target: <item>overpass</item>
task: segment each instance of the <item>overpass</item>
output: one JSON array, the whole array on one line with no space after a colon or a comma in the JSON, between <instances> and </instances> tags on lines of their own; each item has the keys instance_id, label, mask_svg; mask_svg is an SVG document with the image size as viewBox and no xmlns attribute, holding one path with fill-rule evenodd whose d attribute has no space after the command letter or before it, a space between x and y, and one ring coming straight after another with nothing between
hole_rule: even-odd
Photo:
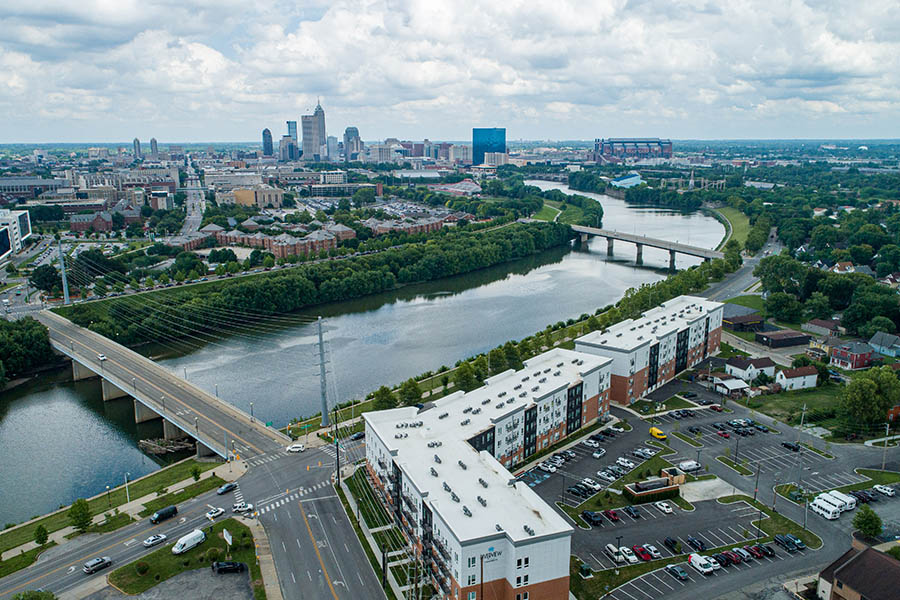
<instances>
[{"instance_id":1,"label":"overpass","mask_svg":"<svg viewBox=\"0 0 900 600\"><path fill-rule=\"evenodd\" d=\"M607 239L607 256L613 256L614 241L618 240L635 244L637 248L636 262L642 265L642 254L643 246L647 246L667 250L670 256L670 269L675 271L675 257L678 253L702 258L707 261L717 258L723 258L724 254L718 251L644 236L578 225L571 225L572 229L581 235L582 241L586 241L589 237L603 237Z\"/></svg>"},{"instance_id":2,"label":"overpass","mask_svg":"<svg viewBox=\"0 0 900 600\"><path fill-rule=\"evenodd\" d=\"M50 311L42 311L33 316L48 328L51 346L56 351L72 359L74 380L100 376L104 401L129 396L133 398L135 421L139 423L162 417L164 438L171 439L187 436L196 439L198 455L217 455L226 459L232 456L244 458L284 447L291 439L282 433L261 423L253 417L184 380L147 358L101 335L81 327ZM106 360L100 360L99 355L104 355Z\"/></svg>"}]
</instances>

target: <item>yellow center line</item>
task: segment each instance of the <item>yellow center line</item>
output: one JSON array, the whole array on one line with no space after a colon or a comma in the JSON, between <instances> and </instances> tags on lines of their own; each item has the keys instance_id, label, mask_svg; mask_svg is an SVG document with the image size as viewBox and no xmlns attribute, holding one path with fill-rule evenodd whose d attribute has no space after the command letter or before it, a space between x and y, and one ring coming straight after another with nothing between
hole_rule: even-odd
<instances>
[{"instance_id":1,"label":"yellow center line","mask_svg":"<svg viewBox=\"0 0 900 600\"><path fill-rule=\"evenodd\" d=\"M313 545L314 550L324 574L332 595L335 600L339 600L336 592L319 551L317 542L313 535L309 522L306 516L305 511L301 502L298 503L299 508Z\"/></svg>"},{"instance_id":2,"label":"yellow center line","mask_svg":"<svg viewBox=\"0 0 900 600\"><path fill-rule=\"evenodd\" d=\"M226 432L234 438L239 440L258 453L263 453L258 447L239 436L200 412L183 402L170 393L168 395L179 405L194 412L214 427L220 428L224 432ZM109 362L116 365L130 375L136 378L140 378L143 382L162 393L166 393L163 389L146 378L131 370L122 364L114 360L107 358ZM94 352L88 345L62 332L58 331L56 333L64 337L70 341L86 348L90 352ZM203 403L203 399L199 400Z\"/></svg>"}]
</instances>

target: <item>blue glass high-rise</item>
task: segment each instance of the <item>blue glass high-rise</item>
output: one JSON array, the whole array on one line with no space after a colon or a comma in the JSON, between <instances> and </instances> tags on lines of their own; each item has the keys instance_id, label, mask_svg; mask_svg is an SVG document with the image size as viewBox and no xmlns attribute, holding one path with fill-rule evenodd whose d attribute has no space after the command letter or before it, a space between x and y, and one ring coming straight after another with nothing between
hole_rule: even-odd
<instances>
[{"instance_id":1,"label":"blue glass high-rise","mask_svg":"<svg viewBox=\"0 0 900 600\"><path fill-rule=\"evenodd\" d=\"M474 165L479 165L484 163L484 156L486 152L495 152L506 153L506 128L473 128L473 138L472 159Z\"/></svg>"}]
</instances>

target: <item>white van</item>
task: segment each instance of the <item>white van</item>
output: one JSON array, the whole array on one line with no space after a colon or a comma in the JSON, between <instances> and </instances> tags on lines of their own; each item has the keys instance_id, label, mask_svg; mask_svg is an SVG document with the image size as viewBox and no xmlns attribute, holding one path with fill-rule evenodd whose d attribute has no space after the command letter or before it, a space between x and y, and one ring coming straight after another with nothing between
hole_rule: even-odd
<instances>
[{"instance_id":1,"label":"white van","mask_svg":"<svg viewBox=\"0 0 900 600\"><path fill-rule=\"evenodd\" d=\"M616 546L610 543L605 546L605 552L611 560L612 559L615 563L623 563L627 560Z\"/></svg>"},{"instance_id":2,"label":"white van","mask_svg":"<svg viewBox=\"0 0 900 600\"><path fill-rule=\"evenodd\" d=\"M707 575L712 573L714 569L708 558L695 553L689 555L688 562L692 567L702 574Z\"/></svg>"},{"instance_id":3,"label":"white van","mask_svg":"<svg viewBox=\"0 0 900 600\"><path fill-rule=\"evenodd\" d=\"M829 491L829 495L844 502L845 506L844 510L852 510L856 508L857 504L857 499L847 494L835 490L830 492Z\"/></svg>"},{"instance_id":4,"label":"white van","mask_svg":"<svg viewBox=\"0 0 900 600\"><path fill-rule=\"evenodd\" d=\"M826 502L835 506L838 510L842 512L849 509L847 505L843 500L829 492L823 492L817 496L816 500L822 500Z\"/></svg>"},{"instance_id":5,"label":"white van","mask_svg":"<svg viewBox=\"0 0 900 600\"><path fill-rule=\"evenodd\" d=\"M835 498L832 497L826 493L822 493L814 500L817 502L824 503L830 506L839 513L843 511L842 507L843 503Z\"/></svg>"},{"instance_id":6,"label":"white van","mask_svg":"<svg viewBox=\"0 0 900 600\"><path fill-rule=\"evenodd\" d=\"M829 520L833 520L838 519L840 515L840 511L835 508L834 506L823 500L816 499L814 502L809 505L810 509L817 514Z\"/></svg>"},{"instance_id":7,"label":"white van","mask_svg":"<svg viewBox=\"0 0 900 600\"><path fill-rule=\"evenodd\" d=\"M199 545L205 541L206 537L205 533L198 529L196 529L188 534L180 538L172 548L172 554L181 554Z\"/></svg>"}]
</instances>

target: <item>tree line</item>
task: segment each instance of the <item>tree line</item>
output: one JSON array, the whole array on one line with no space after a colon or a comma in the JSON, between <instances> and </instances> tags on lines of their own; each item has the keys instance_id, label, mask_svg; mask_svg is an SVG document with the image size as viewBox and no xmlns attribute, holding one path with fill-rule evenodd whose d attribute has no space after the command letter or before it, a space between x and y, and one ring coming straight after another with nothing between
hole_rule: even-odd
<instances>
[{"instance_id":1,"label":"tree line","mask_svg":"<svg viewBox=\"0 0 900 600\"><path fill-rule=\"evenodd\" d=\"M46 328L31 317L27 317L14 321L0 320L0 389L11 378L48 362L54 357Z\"/></svg>"}]
</instances>

